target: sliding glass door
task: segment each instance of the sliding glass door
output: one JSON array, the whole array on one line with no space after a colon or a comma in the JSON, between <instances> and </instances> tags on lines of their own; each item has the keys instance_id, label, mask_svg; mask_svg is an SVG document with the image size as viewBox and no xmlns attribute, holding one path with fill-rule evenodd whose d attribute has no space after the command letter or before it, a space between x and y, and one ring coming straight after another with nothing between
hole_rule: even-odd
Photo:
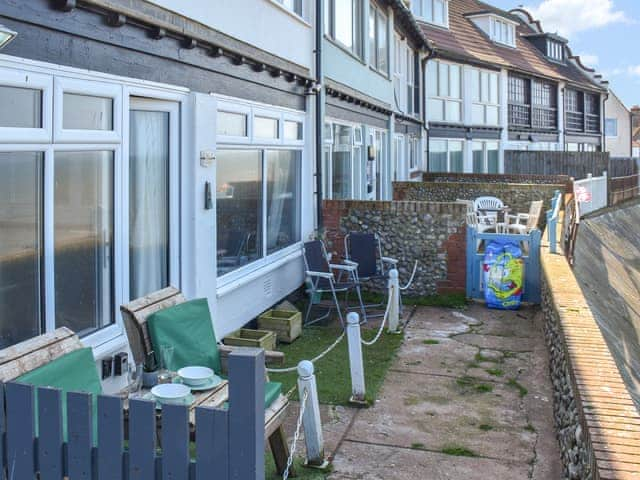
<instances>
[{"instance_id":1,"label":"sliding glass door","mask_svg":"<svg viewBox=\"0 0 640 480\"><path fill-rule=\"evenodd\" d=\"M169 286L172 272L170 249L171 245L170 230L172 212L170 172L179 148L178 116L179 112L178 105L174 103L135 98L131 100L129 146L129 298L135 299Z\"/></svg>"}]
</instances>

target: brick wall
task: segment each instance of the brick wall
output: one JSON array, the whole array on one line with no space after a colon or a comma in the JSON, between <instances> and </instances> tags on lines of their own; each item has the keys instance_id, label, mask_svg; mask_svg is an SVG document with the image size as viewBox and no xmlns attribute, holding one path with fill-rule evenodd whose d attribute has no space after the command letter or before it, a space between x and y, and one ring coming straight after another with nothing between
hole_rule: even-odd
<instances>
[{"instance_id":1,"label":"brick wall","mask_svg":"<svg viewBox=\"0 0 640 480\"><path fill-rule=\"evenodd\" d=\"M640 417L593 315L570 267L562 254L552 255L544 247L541 256L543 309L545 317L545 334L550 353L550 370L554 388L554 416L565 469L564 478L586 480L625 479L640 478Z\"/></svg>"},{"instance_id":2,"label":"brick wall","mask_svg":"<svg viewBox=\"0 0 640 480\"><path fill-rule=\"evenodd\" d=\"M402 201L356 201L324 200L323 205L325 236L328 250L340 256L344 254L344 236L351 231L377 232L382 240L383 255L399 259L398 267L401 286L407 282L411 274L415 260L418 260L418 267L412 287L404 294L411 296L422 296L443 293L464 292L466 279L466 248L465 206L459 204L449 203ZM386 287L380 284L373 287L377 291Z\"/></svg>"}]
</instances>

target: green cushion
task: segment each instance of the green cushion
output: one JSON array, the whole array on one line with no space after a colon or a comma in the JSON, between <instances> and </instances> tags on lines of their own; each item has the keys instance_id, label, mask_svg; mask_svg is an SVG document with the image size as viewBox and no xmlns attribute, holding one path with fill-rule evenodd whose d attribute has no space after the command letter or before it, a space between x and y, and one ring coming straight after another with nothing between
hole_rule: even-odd
<instances>
[{"instance_id":1,"label":"green cushion","mask_svg":"<svg viewBox=\"0 0 640 480\"><path fill-rule=\"evenodd\" d=\"M103 393L102 387L91 348L83 348L71 352L17 378L16 382L37 386L57 388L63 391L62 411L63 417L63 439L67 441L67 413L66 392L83 392L92 394L94 397L92 406L93 410L94 445L97 439L97 401L96 396ZM35 403L35 411L37 413L38 399L36 390ZM38 432L38 418L36 413L36 435Z\"/></svg>"},{"instance_id":2,"label":"green cushion","mask_svg":"<svg viewBox=\"0 0 640 480\"><path fill-rule=\"evenodd\" d=\"M186 366L205 366L213 369L219 375L221 371L220 358L207 299L194 299L162 310L150 315L147 321L147 326L152 346L159 361L163 345L170 345L174 347L173 357L166 366L169 370L175 371Z\"/></svg>"},{"instance_id":3,"label":"green cushion","mask_svg":"<svg viewBox=\"0 0 640 480\"><path fill-rule=\"evenodd\" d=\"M269 408L274 401L278 398L281 393L282 383L276 382L266 382L265 387L265 409Z\"/></svg>"}]
</instances>

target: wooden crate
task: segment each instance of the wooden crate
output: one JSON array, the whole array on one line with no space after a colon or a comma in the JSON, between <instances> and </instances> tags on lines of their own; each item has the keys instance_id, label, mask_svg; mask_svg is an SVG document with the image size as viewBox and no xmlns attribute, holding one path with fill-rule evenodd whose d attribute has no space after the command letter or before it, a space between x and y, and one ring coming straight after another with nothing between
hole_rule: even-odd
<instances>
[{"instance_id":1,"label":"wooden crate","mask_svg":"<svg viewBox=\"0 0 640 480\"><path fill-rule=\"evenodd\" d=\"M287 343L291 343L301 335L302 329L302 317L300 312L286 310L272 309L265 312L258 317L258 328L262 330L269 330L276 333L278 341Z\"/></svg>"},{"instance_id":2,"label":"wooden crate","mask_svg":"<svg viewBox=\"0 0 640 480\"><path fill-rule=\"evenodd\" d=\"M241 329L234 332L223 339L223 344L234 346L240 346L262 348L265 350L274 350L276 345L276 334L271 331L261 330Z\"/></svg>"}]
</instances>

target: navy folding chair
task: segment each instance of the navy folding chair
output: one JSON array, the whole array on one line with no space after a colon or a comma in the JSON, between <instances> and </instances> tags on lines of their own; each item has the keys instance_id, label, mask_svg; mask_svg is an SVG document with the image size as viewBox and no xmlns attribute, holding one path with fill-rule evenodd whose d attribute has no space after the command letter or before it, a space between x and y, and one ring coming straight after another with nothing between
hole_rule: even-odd
<instances>
[{"instance_id":1,"label":"navy folding chair","mask_svg":"<svg viewBox=\"0 0 640 480\"><path fill-rule=\"evenodd\" d=\"M329 264L327 253L323 242L319 240L305 242L303 248L309 298L309 303L305 316L305 324L315 323L328 317L334 305L330 306L325 314L311 321L309 319L313 305L320 302L323 293L330 293L341 323L344 328L345 322L337 295L342 292L346 293L354 289L357 294L362 314L362 321L366 323L366 313L362 299L357 270L358 266L355 262L347 261L342 264ZM335 276L335 272L339 272L339 277Z\"/></svg>"}]
</instances>

